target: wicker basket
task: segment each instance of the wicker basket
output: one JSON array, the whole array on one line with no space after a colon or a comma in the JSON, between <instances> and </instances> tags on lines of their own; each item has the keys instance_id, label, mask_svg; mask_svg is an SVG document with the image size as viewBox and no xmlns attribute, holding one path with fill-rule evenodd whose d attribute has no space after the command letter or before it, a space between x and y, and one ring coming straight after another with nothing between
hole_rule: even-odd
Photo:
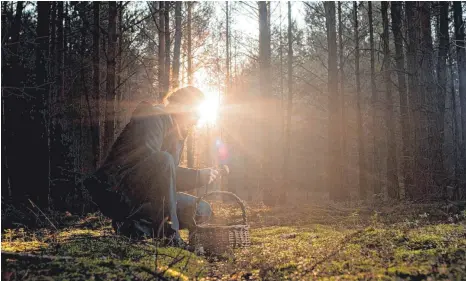
<instances>
[{"instance_id":1,"label":"wicker basket","mask_svg":"<svg viewBox=\"0 0 466 281\"><path fill-rule=\"evenodd\" d=\"M196 224L195 215L194 213L194 228L190 230L189 243L196 253L214 255L221 255L233 249L249 247L250 243L249 226L247 222L245 207L243 201L233 193L224 191L213 191L197 199L195 211L197 210L197 206L201 200L213 194L218 194L228 196L234 198L235 200L241 208L242 212L242 223L234 225L224 225L210 224L207 222L200 224Z\"/></svg>"}]
</instances>

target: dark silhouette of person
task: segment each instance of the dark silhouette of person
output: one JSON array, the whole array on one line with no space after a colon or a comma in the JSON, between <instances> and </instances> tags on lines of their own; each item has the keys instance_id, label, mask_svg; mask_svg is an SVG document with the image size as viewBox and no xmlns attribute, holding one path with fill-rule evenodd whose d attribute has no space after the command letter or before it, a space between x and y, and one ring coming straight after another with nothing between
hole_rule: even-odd
<instances>
[{"instance_id":1,"label":"dark silhouette of person","mask_svg":"<svg viewBox=\"0 0 466 281\"><path fill-rule=\"evenodd\" d=\"M84 184L89 191L93 201L97 204L103 214L111 218L113 227L117 233L136 238L147 237L164 237L169 238L172 245L179 246L186 246L179 235L179 229L193 227L194 210L196 221L204 221L212 215L211 205L202 200L195 211L197 197L188 194L183 192L210 184L217 178L219 172L213 168L197 169L178 167L185 140L190 129L199 119L199 107L205 97L200 90L189 85L166 95L163 104L152 104L148 102L141 102L134 111L130 120L114 143L103 164Z\"/></svg>"}]
</instances>

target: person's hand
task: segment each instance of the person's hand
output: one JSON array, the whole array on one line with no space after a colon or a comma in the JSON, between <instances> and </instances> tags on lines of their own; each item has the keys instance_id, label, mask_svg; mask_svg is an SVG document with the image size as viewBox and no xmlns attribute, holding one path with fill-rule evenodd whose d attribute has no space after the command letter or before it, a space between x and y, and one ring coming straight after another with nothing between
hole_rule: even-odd
<instances>
[{"instance_id":1,"label":"person's hand","mask_svg":"<svg viewBox=\"0 0 466 281\"><path fill-rule=\"evenodd\" d=\"M210 184L216 180L219 175L219 173L217 170L210 168L200 169L200 180L201 186Z\"/></svg>"}]
</instances>

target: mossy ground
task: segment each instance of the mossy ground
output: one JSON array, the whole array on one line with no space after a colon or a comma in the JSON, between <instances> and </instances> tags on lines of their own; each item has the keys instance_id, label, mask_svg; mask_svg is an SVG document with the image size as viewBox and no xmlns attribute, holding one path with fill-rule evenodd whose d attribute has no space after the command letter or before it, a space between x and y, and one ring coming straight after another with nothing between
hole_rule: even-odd
<instances>
[{"instance_id":1,"label":"mossy ground","mask_svg":"<svg viewBox=\"0 0 466 281\"><path fill-rule=\"evenodd\" d=\"M48 228L33 230L17 229L4 231L2 235L2 251L71 257L67 260L2 259L2 275L6 280L153 280L160 276L173 280L191 280L195 279L214 280L436 280L466 280L466 211L457 210L453 213L439 205L401 205L373 208L368 207L316 206L269 208L261 206L247 207L251 227L252 245L249 249L238 250L232 255L215 259L200 256L175 248L158 247L152 240L137 242L114 235L108 220L97 214L81 218L70 216L65 224L57 230ZM224 208L223 213L228 214L231 210Z\"/></svg>"}]
</instances>

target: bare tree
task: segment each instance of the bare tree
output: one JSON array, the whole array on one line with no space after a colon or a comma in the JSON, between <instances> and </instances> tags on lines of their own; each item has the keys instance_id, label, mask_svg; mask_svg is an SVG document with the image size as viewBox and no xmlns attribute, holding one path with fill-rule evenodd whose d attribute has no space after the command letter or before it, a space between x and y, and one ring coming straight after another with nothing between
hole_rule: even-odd
<instances>
[{"instance_id":1,"label":"bare tree","mask_svg":"<svg viewBox=\"0 0 466 281\"><path fill-rule=\"evenodd\" d=\"M378 125L377 113L378 113L377 106L378 108L378 100L375 70L375 58L374 37L373 14L372 3L370 0L368 3L368 14L370 53L370 64L371 74L370 78L371 82L371 115L372 119L371 128L368 134L372 134L373 153L371 159L371 177L368 181L373 187L373 193L378 195L381 191L381 185L378 179L379 170L378 166L379 160L379 145L378 141L379 135L381 131Z\"/></svg>"},{"instance_id":2,"label":"bare tree","mask_svg":"<svg viewBox=\"0 0 466 281\"><path fill-rule=\"evenodd\" d=\"M466 65L465 36L462 5L462 2L458 1L454 1L453 4L454 19L455 33L456 55L458 72L459 84L459 91L461 111L462 137L462 146L461 150L462 158L462 166L464 171L466 164ZM463 182L463 188L466 188L466 183Z\"/></svg>"},{"instance_id":3,"label":"bare tree","mask_svg":"<svg viewBox=\"0 0 466 281\"><path fill-rule=\"evenodd\" d=\"M289 163L291 148L291 118L292 114L293 84L293 66L292 68L293 60L293 43L292 30L291 7L291 2L288 2L288 93L287 114L286 133L284 159L284 165L283 169L284 173L284 187L292 185L289 178Z\"/></svg>"},{"instance_id":4,"label":"bare tree","mask_svg":"<svg viewBox=\"0 0 466 281\"><path fill-rule=\"evenodd\" d=\"M167 86L165 83L165 65L166 67L165 58L166 54L165 23L165 1L159 1L158 3L159 7L159 11L158 16L159 16L158 27L158 38L159 36L158 45L158 74L159 94L158 98L161 100L166 92L165 90Z\"/></svg>"},{"instance_id":5,"label":"bare tree","mask_svg":"<svg viewBox=\"0 0 466 281\"><path fill-rule=\"evenodd\" d=\"M383 1L381 9L382 11L383 35L384 71L384 75L386 95L386 106L385 110L387 126L387 133L386 137L388 150L387 153L387 174L388 186L387 188L388 196L393 199L397 199L399 195L398 173L397 168L396 145L395 124L393 108L392 86L391 75L391 58L389 46L389 32L388 9L389 2Z\"/></svg>"},{"instance_id":6,"label":"bare tree","mask_svg":"<svg viewBox=\"0 0 466 281\"><path fill-rule=\"evenodd\" d=\"M193 2L187 2L187 61L188 59L187 65L188 85L192 85L193 81L192 58L192 12ZM187 166L193 169L194 165L194 153L193 136L191 131L187 139Z\"/></svg>"},{"instance_id":7,"label":"bare tree","mask_svg":"<svg viewBox=\"0 0 466 281\"><path fill-rule=\"evenodd\" d=\"M179 80L180 62L181 44L182 32L181 23L182 17L181 12L182 6L182 2L176 2L175 5L175 40L174 45L173 68L173 87L176 88L179 86Z\"/></svg>"},{"instance_id":8,"label":"bare tree","mask_svg":"<svg viewBox=\"0 0 466 281\"><path fill-rule=\"evenodd\" d=\"M100 137L100 55L99 57L100 49L100 2L96 0L93 4L93 48L92 52L93 66L93 97L95 101L95 107L93 119L91 119L93 126L91 126L92 132L92 145L94 160L94 164L95 168L97 168L102 156L100 148L101 148Z\"/></svg>"},{"instance_id":9,"label":"bare tree","mask_svg":"<svg viewBox=\"0 0 466 281\"><path fill-rule=\"evenodd\" d=\"M408 81L409 101L412 119L411 117L412 122L410 131L414 133L412 134L413 139L410 143L410 149L413 153L413 184L409 186L405 186L406 194L409 199L413 199L419 194L418 190L420 181L421 173L419 162L420 152L419 148L420 116L420 101L418 85L418 57L417 53L418 45L418 41L417 22L414 20L418 17L417 12L417 7L415 2L406 1L405 3L408 39L407 46L407 59Z\"/></svg>"},{"instance_id":10,"label":"bare tree","mask_svg":"<svg viewBox=\"0 0 466 281\"><path fill-rule=\"evenodd\" d=\"M329 110L328 143L328 149L329 155L327 175L328 186L330 191L330 198L333 200L338 201L347 200L343 195L340 176L341 176L341 156L340 139L341 135L339 131L340 107L339 109L340 101L338 90L338 80L337 57L336 28L335 2L324 2L325 15L326 19L328 54L328 94L329 98L328 103Z\"/></svg>"},{"instance_id":11,"label":"bare tree","mask_svg":"<svg viewBox=\"0 0 466 281\"><path fill-rule=\"evenodd\" d=\"M391 9L392 29L394 37L395 49L395 55L398 83L398 89L400 98L401 116L402 142L403 140L402 149L402 157L401 161L404 184L405 188L413 184L412 177L412 171L411 162L412 154L410 148L410 122L406 84L405 73L405 62L403 48L402 19L401 12L402 14L402 2L394 1L391 4Z\"/></svg>"},{"instance_id":12,"label":"bare tree","mask_svg":"<svg viewBox=\"0 0 466 281\"><path fill-rule=\"evenodd\" d=\"M355 66L356 84L357 106L358 147L359 155L359 194L361 199L366 199L368 194L367 179L367 171L365 159L364 134L362 120L362 103L360 75L360 55L359 38L358 5L356 0L353 3L354 28L355 56Z\"/></svg>"},{"instance_id":13,"label":"bare tree","mask_svg":"<svg viewBox=\"0 0 466 281\"><path fill-rule=\"evenodd\" d=\"M445 107L447 88L447 70L446 63L449 46L448 14L449 6L449 1L438 2L439 7L439 11L437 27L437 38L439 38L439 42L437 66L437 85L435 102L436 110L436 114L434 122L435 131L433 137L433 145L434 175L435 183L444 190L445 186L446 172L444 166L443 144L445 139L444 134Z\"/></svg>"},{"instance_id":14,"label":"bare tree","mask_svg":"<svg viewBox=\"0 0 466 281\"><path fill-rule=\"evenodd\" d=\"M115 135L115 105L114 103L115 93L116 51L116 27L117 9L116 2L109 2L108 19L109 17L108 30L107 66L106 96L106 101L104 141L104 153L107 154L110 148L113 143Z\"/></svg>"}]
</instances>

